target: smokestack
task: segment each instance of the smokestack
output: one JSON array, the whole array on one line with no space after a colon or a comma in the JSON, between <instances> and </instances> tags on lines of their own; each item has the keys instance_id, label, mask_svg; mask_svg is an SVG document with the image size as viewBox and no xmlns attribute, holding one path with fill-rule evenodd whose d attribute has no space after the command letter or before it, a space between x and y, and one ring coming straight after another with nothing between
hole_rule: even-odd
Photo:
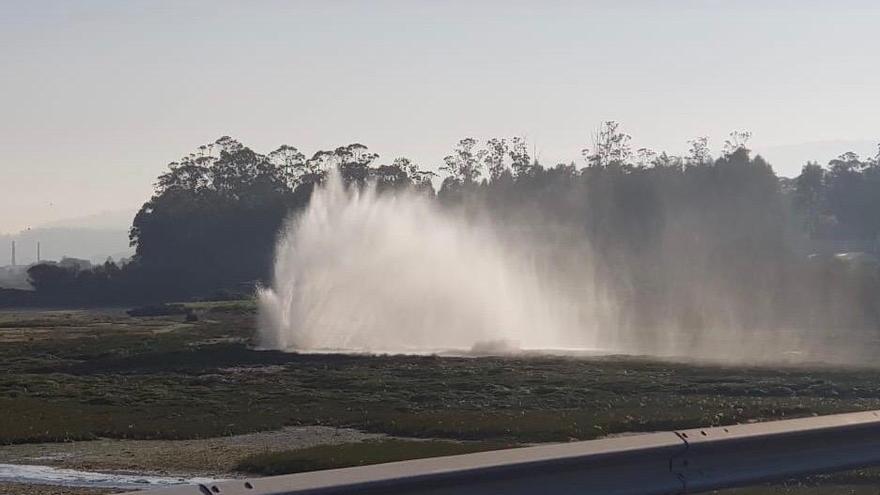
<instances>
[{"instance_id":1,"label":"smokestack","mask_svg":"<svg viewBox=\"0 0 880 495\"><path fill-rule=\"evenodd\" d=\"M38 264L41 260L40 250L41 246L40 247L40 242L37 242L37 248L36 259Z\"/></svg>"},{"instance_id":2,"label":"smokestack","mask_svg":"<svg viewBox=\"0 0 880 495\"><path fill-rule=\"evenodd\" d=\"M15 267L16 265L16 244L14 240L12 241L11 262L11 266Z\"/></svg>"}]
</instances>

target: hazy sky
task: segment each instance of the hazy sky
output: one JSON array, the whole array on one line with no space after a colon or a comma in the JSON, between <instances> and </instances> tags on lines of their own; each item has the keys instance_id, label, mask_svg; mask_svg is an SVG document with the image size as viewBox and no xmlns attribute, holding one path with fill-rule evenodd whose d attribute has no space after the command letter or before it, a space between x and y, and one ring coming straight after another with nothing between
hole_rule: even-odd
<instances>
[{"instance_id":1,"label":"hazy sky","mask_svg":"<svg viewBox=\"0 0 880 495\"><path fill-rule=\"evenodd\" d=\"M752 148L765 152L782 175L796 173L804 148L835 154L853 146L865 152L880 138L880 1L571 2L333 1L298 2L16 1L0 0L0 233L55 220L139 206L150 195L152 182L170 161L222 135L231 135L265 153L286 142L307 153L357 140L389 159L403 154L433 168L460 137L527 136L545 164L576 159L600 121L620 120L638 145L681 152L692 137L708 134L716 151L730 129L752 130Z\"/></svg>"}]
</instances>

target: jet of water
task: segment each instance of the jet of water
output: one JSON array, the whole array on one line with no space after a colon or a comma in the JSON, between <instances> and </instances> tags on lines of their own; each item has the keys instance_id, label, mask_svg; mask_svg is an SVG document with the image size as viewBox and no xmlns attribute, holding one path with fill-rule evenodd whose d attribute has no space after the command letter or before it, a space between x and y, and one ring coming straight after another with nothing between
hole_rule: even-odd
<instances>
[{"instance_id":1,"label":"jet of water","mask_svg":"<svg viewBox=\"0 0 880 495\"><path fill-rule=\"evenodd\" d=\"M330 174L324 184L316 188L306 209L289 220L278 240L272 285L259 291L259 342L263 348L307 352L438 353L505 354L529 349L553 353L590 352L638 354L739 362L821 361L850 363L866 361L879 343L875 337L845 334L839 328L810 333L798 328L777 328L771 320L752 321L727 307L735 293L703 276L698 262L674 256L645 263L594 262L586 236L569 225L556 228L535 218L517 222L496 218L482 222L451 208L444 208L433 198L411 191L378 192L373 188L346 188L337 174ZM664 270L672 277L684 277L690 290L669 293L665 306L642 308L630 289L639 282L639 270ZM683 308L692 312L692 320L681 318Z\"/></svg>"},{"instance_id":2,"label":"jet of water","mask_svg":"<svg viewBox=\"0 0 880 495\"><path fill-rule=\"evenodd\" d=\"M507 352L515 349L568 347L575 342L588 347L596 343L582 327L584 301L575 301L535 267L533 259L489 225L482 225L443 209L433 200L410 190L378 194L374 188L346 188L336 174L331 174L322 186L317 187L306 210L290 220L278 242L272 286L259 292L260 342L264 348L309 351L316 350L425 353L447 350L474 350L478 352Z\"/></svg>"}]
</instances>

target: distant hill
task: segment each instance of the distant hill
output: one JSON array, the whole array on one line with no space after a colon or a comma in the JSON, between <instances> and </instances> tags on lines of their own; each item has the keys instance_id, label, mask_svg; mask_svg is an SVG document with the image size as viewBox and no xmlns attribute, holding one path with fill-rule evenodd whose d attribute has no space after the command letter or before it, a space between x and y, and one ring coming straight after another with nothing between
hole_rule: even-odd
<instances>
[{"instance_id":1,"label":"distant hill","mask_svg":"<svg viewBox=\"0 0 880 495\"><path fill-rule=\"evenodd\" d=\"M37 243L40 242L41 260L59 260L65 256L90 260L94 263L101 263L109 257L116 259L132 256L133 250L129 245L127 229L99 229L54 227L50 228L35 228L11 235L0 235L0 266L11 264L11 246L13 239L16 243L16 261L19 266L36 262Z\"/></svg>"},{"instance_id":2,"label":"distant hill","mask_svg":"<svg viewBox=\"0 0 880 495\"><path fill-rule=\"evenodd\" d=\"M11 246L13 239L16 243L16 261L18 265L26 265L36 261L37 242L40 242L41 260L60 260L63 256L85 259L95 263L103 263L109 256L116 260L133 255L133 249L129 246L128 231L134 216L134 210L115 210L55 221L14 234L0 234L0 266L9 265L11 261Z\"/></svg>"}]
</instances>

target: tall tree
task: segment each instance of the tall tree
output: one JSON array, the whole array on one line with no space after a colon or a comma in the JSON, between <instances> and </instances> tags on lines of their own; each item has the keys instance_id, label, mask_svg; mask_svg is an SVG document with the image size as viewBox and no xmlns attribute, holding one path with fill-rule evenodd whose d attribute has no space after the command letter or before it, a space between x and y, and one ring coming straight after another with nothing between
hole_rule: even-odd
<instances>
[{"instance_id":1,"label":"tall tree","mask_svg":"<svg viewBox=\"0 0 880 495\"><path fill-rule=\"evenodd\" d=\"M821 216L825 206L825 171L817 162L809 162L803 166L801 173L795 180L794 205L804 218L804 225L807 232L812 238L818 234Z\"/></svg>"},{"instance_id":2,"label":"tall tree","mask_svg":"<svg viewBox=\"0 0 880 495\"><path fill-rule=\"evenodd\" d=\"M538 166L537 161L533 161L529 155L527 143L523 137L516 136L511 139L511 143L508 151L508 155L511 163L511 168L515 177L527 177L534 174Z\"/></svg>"},{"instance_id":3,"label":"tall tree","mask_svg":"<svg viewBox=\"0 0 880 495\"><path fill-rule=\"evenodd\" d=\"M506 162L508 158L509 150L506 139L502 138L492 138L487 141L484 160L488 169L490 180L497 180L508 170Z\"/></svg>"},{"instance_id":4,"label":"tall tree","mask_svg":"<svg viewBox=\"0 0 880 495\"><path fill-rule=\"evenodd\" d=\"M451 180L460 184L471 184L476 182L482 174L483 162L486 155L486 151L481 149L477 149L477 140L469 137L460 140L452 154L444 157L444 163L439 170L446 172Z\"/></svg>"},{"instance_id":5,"label":"tall tree","mask_svg":"<svg viewBox=\"0 0 880 495\"><path fill-rule=\"evenodd\" d=\"M593 147L584 149L582 153L589 167L598 168L625 168L630 165L630 160L632 153L630 144L631 136L621 131L619 122L613 121L606 121L601 125L592 138Z\"/></svg>"}]
</instances>

